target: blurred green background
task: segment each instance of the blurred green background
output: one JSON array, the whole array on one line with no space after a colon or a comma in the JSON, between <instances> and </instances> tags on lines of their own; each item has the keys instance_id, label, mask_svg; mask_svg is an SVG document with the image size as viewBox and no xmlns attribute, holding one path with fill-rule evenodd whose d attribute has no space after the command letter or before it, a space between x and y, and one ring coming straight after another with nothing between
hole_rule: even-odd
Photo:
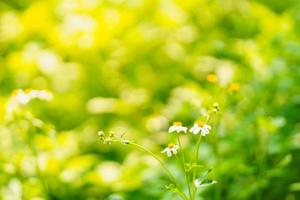
<instances>
[{"instance_id":1,"label":"blurred green background","mask_svg":"<svg viewBox=\"0 0 300 200\"><path fill-rule=\"evenodd\" d=\"M7 200L77 199L144 200L177 198L163 189L163 185L167 183L166 176L158 164L147 155L128 147L120 145L107 146L100 143L97 134L98 130L121 132L126 131L128 137L158 153L172 138L166 131L173 121L183 121L186 125L201 117L216 101L220 106L220 112L212 121L213 131L201 144L201 163L213 169L211 176L219 183L209 188L201 190L201 199L227 200L241 200L245 199L300 200L300 21L300 0L258 0L254 1L238 0L160 0L0 0L0 199ZM5 108L14 90L20 88L28 88L48 90L53 93L54 98L51 102L32 101L17 114L8 113ZM196 136L184 137L186 147L194 146ZM166 159L174 172L181 178L175 160Z\"/></svg>"}]
</instances>

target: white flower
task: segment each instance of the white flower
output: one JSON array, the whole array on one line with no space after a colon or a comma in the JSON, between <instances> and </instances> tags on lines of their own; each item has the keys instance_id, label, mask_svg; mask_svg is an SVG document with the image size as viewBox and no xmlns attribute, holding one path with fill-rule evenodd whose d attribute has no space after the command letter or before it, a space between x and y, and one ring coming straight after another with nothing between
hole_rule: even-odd
<instances>
[{"instance_id":1,"label":"white flower","mask_svg":"<svg viewBox=\"0 0 300 200\"><path fill-rule=\"evenodd\" d=\"M195 179L194 181L194 185L197 189L201 184L201 181L199 179Z\"/></svg>"},{"instance_id":2,"label":"white flower","mask_svg":"<svg viewBox=\"0 0 300 200\"><path fill-rule=\"evenodd\" d=\"M194 123L194 125L189 131L194 134L199 134L199 133L203 136L204 136L208 135L211 129L211 126L206 124L202 121L196 121L198 122Z\"/></svg>"},{"instance_id":3,"label":"white flower","mask_svg":"<svg viewBox=\"0 0 300 200\"><path fill-rule=\"evenodd\" d=\"M44 100L48 101L52 99L52 94L46 91L42 90L31 90L31 93L30 91L29 96L32 98L30 99L35 99L35 98L37 99Z\"/></svg>"},{"instance_id":4,"label":"white flower","mask_svg":"<svg viewBox=\"0 0 300 200\"><path fill-rule=\"evenodd\" d=\"M172 126L170 127L169 128L168 132L171 133L176 131L178 133L182 132L186 133L187 131L187 127L182 126L182 123L180 122L174 122Z\"/></svg>"},{"instance_id":5,"label":"white flower","mask_svg":"<svg viewBox=\"0 0 300 200\"><path fill-rule=\"evenodd\" d=\"M214 180L202 182L201 180L197 179L195 179L194 182L194 186L197 188L201 186L202 187L206 187L217 183L218 182Z\"/></svg>"},{"instance_id":6,"label":"white flower","mask_svg":"<svg viewBox=\"0 0 300 200\"><path fill-rule=\"evenodd\" d=\"M12 99L18 103L21 104L27 104L30 100L30 95L29 95L23 90L19 89L17 90L16 90L13 92Z\"/></svg>"},{"instance_id":7,"label":"white flower","mask_svg":"<svg viewBox=\"0 0 300 200\"><path fill-rule=\"evenodd\" d=\"M37 99L44 100L48 101L52 99L52 94L49 92L42 90L35 90L27 89L25 90L19 89L14 91L7 106L7 111L10 112L14 110L19 106L17 105L25 105L29 103L32 99Z\"/></svg>"},{"instance_id":8,"label":"white flower","mask_svg":"<svg viewBox=\"0 0 300 200\"><path fill-rule=\"evenodd\" d=\"M25 105L26 104L33 99L47 100L51 100L52 98L52 94L46 91L42 90L35 90L27 89L25 90L19 89L13 92L12 100L17 102L17 103Z\"/></svg>"},{"instance_id":9,"label":"white flower","mask_svg":"<svg viewBox=\"0 0 300 200\"><path fill-rule=\"evenodd\" d=\"M178 148L179 150L179 146L175 144L170 143L168 146L169 147L167 147L162 151L160 152L163 153L167 153L165 154L169 157L171 157L173 153L175 156L177 153Z\"/></svg>"}]
</instances>

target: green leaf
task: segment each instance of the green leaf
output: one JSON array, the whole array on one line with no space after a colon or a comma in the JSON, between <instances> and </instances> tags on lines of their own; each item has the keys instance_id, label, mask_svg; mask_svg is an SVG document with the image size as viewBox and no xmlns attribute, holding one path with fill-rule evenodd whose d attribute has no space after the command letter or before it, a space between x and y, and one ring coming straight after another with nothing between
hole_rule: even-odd
<instances>
[{"instance_id":1,"label":"green leaf","mask_svg":"<svg viewBox=\"0 0 300 200\"><path fill-rule=\"evenodd\" d=\"M206 180L204 183L200 183L202 184L198 187L206 187L217 183L217 181L213 180Z\"/></svg>"},{"instance_id":2,"label":"green leaf","mask_svg":"<svg viewBox=\"0 0 300 200\"><path fill-rule=\"evenodd\" d=\"M209 169L205 171L202 175L202 177L201 175L198 179L202 182L206 179L208 175L212 170L213 169Z\"/></svg>"},{"instance_id":3,"label":"green leaf","mask_svg":"<svg viewBox=\"0 0 300 200\"><path fill-rule=\"evenodd\" d=\"M289 188L291 191L300 191L300 182L296 182L296 183L291 184Z\"/></svg>"}]
</instances>

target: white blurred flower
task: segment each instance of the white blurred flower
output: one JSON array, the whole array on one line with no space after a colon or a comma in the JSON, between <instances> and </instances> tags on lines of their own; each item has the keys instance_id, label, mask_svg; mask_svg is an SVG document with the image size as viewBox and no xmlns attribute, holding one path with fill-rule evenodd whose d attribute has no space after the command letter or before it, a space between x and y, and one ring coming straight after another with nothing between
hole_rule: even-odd
<instances>
[{"instance_id":1,"label":"white blurred flower","mask_svg":"<svg viewBox=\"0 0 300 200\"><path fill-rule=\"evenodd\" d=\"M113 184L119 181L122 175L121 167L118 163L114 162L102 162L101 164L96 167L96 172L99 176L100 179L103 183L108 185Z\"/></svg>"},{"instance_id":2,"label":"white blurred flower","mask_svg":"<svg viewBox=\"0 0 300 200\"><path fill-rule=\"evenodd\" d=\"M19 105L24 105L28 104L31 100L36 99L44 100L48 101L52 99L52 95L50 92L42 90L36 90L28 89L24 90L20 89L18 89L14 91L8 104L7 109L8 111L12 111Z\"/></svg>"},{"instance_id":3,"label":"white blurred flower","mask_svg":"<svg viewBox=\"0 0 300 200\"><path fill-rule=\"evenodd\" d=\"M194 181L194 185L197 189L201 184L201 181L199 179L195 179Z\"/></svg>"},{"instance_id":4,"label":"white blurred flower","mask_svg":"<svg viewBox=\"0 0 300 200\"><path fill-rule=\"evenodd\" d=\"M166 153L167 156L170 157L173 155L176 155L177 153L178 148L179 150L179 146L175 144L170 143L169 145L168 143L168 147L167 147L162 151L160 152L162 153Z\"/></svg>"},{"instance_id":5,"label":"white blurred flower","mask_svg":"<svg viewBox=\"0 0 300 200\"><path fill-rule=\"evenodd\" d=\"M202 121L196 121L198 122L194 123L194 125L189 131L194 134L195 134L195 135L200 133L203 137L204 136L208 135L211 129L211 126L206 124Z\"/></svg>"},{"instance_id":6,"label":"white blurred flower","mask_svg":"<svg viewBox=\"0 0 300 200\"><path fill-rule=\"evenodd\" d=\"M196 188L200 187L204 187L212 185L217 183L217 181L213 180L212 180L208 182L207 181L205 182L200 181L202 180L196 179L194 181L194 185Z\"/></svg>"},{"instance_id":7,"label":"white blurred flower","mask_svg":"<svg viewBox=\"0 0 300 200\"><path fill-rule=\"evenodd\" d=\"M22 90L17 90L13 92L12 99L14 101L16 101L16 103L23 104L23 105L28 103L29 102L31 97L30 98L30 94L29 96L28 93Z\"/></svg>"},{"instance_id":8,"label":"white blurred flower","mask_svg":"<svg viewBox=\"0 0 300 200\"><path fill-rule=\"evenodd\" d=\"M6 186L3 186L1 189L1 199L6 200L21 200L23 196L23 192L24 192L22 188L22 184L20 180L16 178L12 178L14 179L10 179Z\"/></svg>"},{"instance_id":9,"label":"white blurred flower","mask_svg":"<svg viewBox=\"0 0 300 200\"><path fill-rule=\"evenodd\" d=\"M186 133L187 131L187 127L182 126L182 123L180 122L174 122L172 126L170 127L169 128L168 132L171 133L176 131L178 133L182 132Z\"/></svg>"},{"instance_id":10,"label":"white blurred flower","mask_svg":"<svg viewBox=\"0 0 300 200\"><path fill-rule=\"evenodd\" d=\"M12 98L20 104L27 104L30 100L35 99L45 100L48 101L52 99L52 94L46 91L42 90L35 90L27 89L25 90L19 89L15 91L12 97Z\"/></svg>"}]
</instances>

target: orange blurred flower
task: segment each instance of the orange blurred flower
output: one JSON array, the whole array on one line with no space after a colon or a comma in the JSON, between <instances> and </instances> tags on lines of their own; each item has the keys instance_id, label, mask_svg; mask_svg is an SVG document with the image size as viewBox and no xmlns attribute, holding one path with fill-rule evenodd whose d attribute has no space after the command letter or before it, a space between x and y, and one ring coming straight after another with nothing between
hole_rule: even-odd
<instances>
[{"instance_id":1,"label":"orange blurred flower","mask_svg":"<svg viewBox=\"0 0 300 200\"><path fill-rule=\"evenodd\" d=\"M238 83L233 83L229 86L228 91L230 92L234 92L232 93L239 91L240 87L240 84Z\"/></svg>"}]
</instances>

